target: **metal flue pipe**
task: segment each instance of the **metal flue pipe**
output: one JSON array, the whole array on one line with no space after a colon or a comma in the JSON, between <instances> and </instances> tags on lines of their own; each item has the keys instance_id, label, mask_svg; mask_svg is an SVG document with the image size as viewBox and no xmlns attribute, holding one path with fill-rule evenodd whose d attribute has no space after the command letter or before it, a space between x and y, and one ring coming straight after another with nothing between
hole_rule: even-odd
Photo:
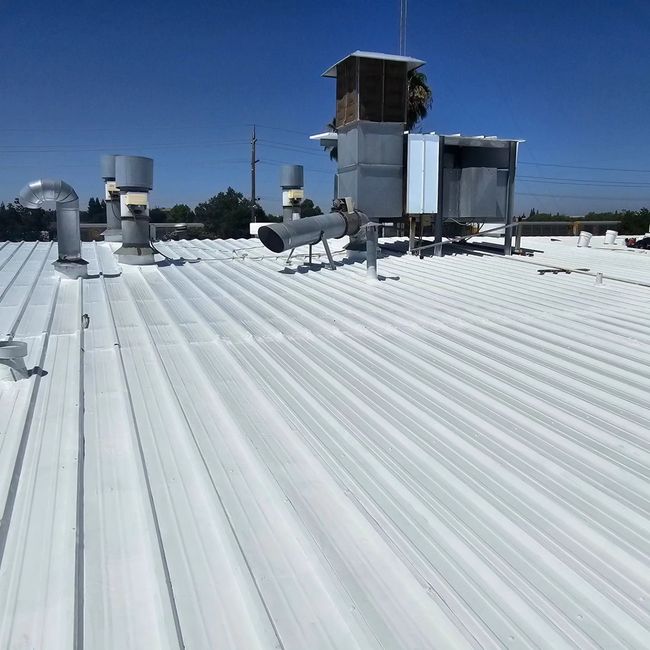
<instances>
[{"instance_id":1,"label":"metal flue pipe","mask_svg":"<svg viewBox=\"0 0 650 650\"><path fill-rule=\"evenodd\" d=\"M19 196L20 205L31 209L40 208L44 202L51 201L56 202L57 233L59 262L83 262L81 255L79 204L78 196L74 189L67 183L61 180L42 179L31 182L22 189Z\"/></svg>"},{"instance_id":2,"label":"metal flue pipe","mask_svg":"<svg viewBox=\"0 0 650 650\"><path fill-rule=\"evenodd\" d=\"M105 184L105 198L107 229L103 234L105 241L122 241L119 192L117 189L115 181L115 163L116 155L103 155L100 160L102 176Z\"/></svg>"},{"instance_id":3,"label":"metal flue pipe","mask_svg":"<svg viewBox=\"0 0 650 650\"><path fill-rule=\"evenodd\" d=\"M338 212L334 212L327 214L314 216L287 222L263 226L259 229L258 236L263 245L276 254L301 246L319 243L323 239L337 239L347 235L354 235L359 231L364 221L361 213L355 212L346 213Z\"/></svg>"}]
</instances>

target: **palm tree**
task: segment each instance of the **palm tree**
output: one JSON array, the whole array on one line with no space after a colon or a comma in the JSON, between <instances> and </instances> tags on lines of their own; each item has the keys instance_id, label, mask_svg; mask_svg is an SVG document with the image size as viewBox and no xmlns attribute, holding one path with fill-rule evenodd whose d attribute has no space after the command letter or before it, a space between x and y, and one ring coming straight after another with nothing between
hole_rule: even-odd
<instances>
[{"instance_id":1,"label":"palm tree","mask_svg":"<svg viewBox=\"0 0 650 650\"><path fill-rule=\"evenodd\" d=\"M338 159L338 146L336 145L329 149L330 160L337 161ZM336 123L336 116L332 118L331 122L327 124L328 131L335 133L337 132Z\"/></svg>"},{"instance_id":2,"label":"palm tree","mask_svg":"<svg viewBox=\"0 0 650 650\"><path fill-rule=\"evenodd\" d=\"M428 112L432 105L433 98L431 89L428 85L426 76L423 72L411 71L408 75L408 92L406 129L410 131L413 127L427 116Z\"/></svg>"},{"instance_id":3,"label":"palm tree","mask_svg":"<svg viewBox=\"0 0 650 650\"><path fill-rule=\"evenodd\" d=\"M428 84L426 75L423 72L411 71L408 74L408 88L407 111L406 129L410 131L420 122L426 117L433 103L433 97L432 92ZM338 147L334 146L329 151L330 159L336 161L338 158ZM327 127L331 132L336 132L336 118L334 117Z\"/></svg>"}]
</instances>

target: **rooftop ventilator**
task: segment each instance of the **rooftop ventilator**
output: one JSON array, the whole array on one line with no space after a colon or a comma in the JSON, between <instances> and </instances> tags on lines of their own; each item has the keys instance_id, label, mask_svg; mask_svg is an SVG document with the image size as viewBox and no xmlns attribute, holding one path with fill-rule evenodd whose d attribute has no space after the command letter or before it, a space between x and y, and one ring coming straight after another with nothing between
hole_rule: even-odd
<instances>
[{"instance_id":1,"label":"rooftop ventilator","mask_svg":"<svg viewBox=\"0 0 650 650\"><path fill-rule=\"evenodd\" d=\"M105 241L122 242L122 236L120 206L120 192L116 184L115 165L116 155L103 155L100 160L102 175L105 187L105 199L107 228L103 235Z\"/></svg>"},{"instance_id":2,"label":"rooftop ventilator","mask_svg":"<svg viewBox=\"0 0 650 650\"><path fill-rule=\"evenodd\" d=\"M72 277L81 277L85 275L87 262L81 256L80 223L78 195L69 184L61 180L42 179L31 182L22 189L19 196L19 202L23 207L31 209L40 208L44 203L55 202L56 208L58 258L54 263L55 268L65 275Z\"/></svg>"},{"instance_id":3,"label":"rooftop ventilator","mask_svg":"<svg viewBox=\"0 0 650 650\"><path fill-rule=\"evenodd\" d=\"M122 246L115 252L121 263L139 265L154 264L154 251L150 243L149 202L149 192L153 187L153 159L145 157L116 155L114 159L115 170L115 201L119 196L119 205ZM110 171L110 162L104 172Z\"/></svg>"}]
</instances>

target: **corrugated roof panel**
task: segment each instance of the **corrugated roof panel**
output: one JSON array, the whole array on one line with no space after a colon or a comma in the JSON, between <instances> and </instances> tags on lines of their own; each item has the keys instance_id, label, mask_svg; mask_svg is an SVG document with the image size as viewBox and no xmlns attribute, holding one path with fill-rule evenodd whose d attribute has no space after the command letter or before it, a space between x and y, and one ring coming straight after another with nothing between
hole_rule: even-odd
<instances>
[{"instance_id":1,"label":"corrugated roof panel","mask_svg":"<svg viewBox=\"0 0 650 650\"><path fill-rule=\"evenodd\" d=\"M650 378L648 288L576 274L538 275L536 265L492 257L460 256L424 259L395 255L378 260L383 282L367 283L363 264L344 262L333 272L318 263L310 273L264 251L257 240L209 241L166 242L163 252L174 260L150 267L124 267L110 278L110 244L94 246L101 275L82 281L56 277L49 264L56 250L49 244L0 244L0 319L30 350L29 365L44 369L23 382L0 381L0 499L6 515L0 528L0 646L70 647L76 635L92 648L226 648L646 647L650 644L649 571L650 436L645 414ZM523 243L549 249L532 260L608 270L610 260L629 279L645 272L647 256L563 247L560 255L547 239Z\"/></svg>"}]
</instances>

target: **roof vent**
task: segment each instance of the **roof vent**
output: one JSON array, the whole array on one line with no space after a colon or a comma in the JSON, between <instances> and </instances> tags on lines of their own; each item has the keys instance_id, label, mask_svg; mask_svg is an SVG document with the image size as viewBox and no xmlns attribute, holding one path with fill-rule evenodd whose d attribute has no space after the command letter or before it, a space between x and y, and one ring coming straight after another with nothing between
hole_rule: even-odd
<instances>
[{"instance_id":1,"label":"roof vent","mask_svg":"<svg viewBox=\"0 0 650 650\"><path fill-rule=\"evenodd\" d=\"M116 155L103 155L100 160L102 175L105 185L105 198L107 229L103 234L105 241L121 242L122 238L119 191L116 184L115 163Z\"/></svg>"},{"instance_id":2,"label":"roof vent","mask_svg":"<svg viewBox=\"0 0 650 650\"><path fill-rule=\"evenodd\" d=\"M84 276L86 272L85 267L87 263L81 256L79 202L77 193L69 184L61 180L42 179L31 182L22 189L19 196L19 200L22 206L32 209L41 207L45 202L52 201L56 202L57 234L58 250L59 256L54 266L64 274L74 278Z\"/></svg>"},{"instance_id":3,"label":"roof vent","mask_svg":"<svg viewBox=\"0 0 650 650\"><path fill-rule=\"evenodd\" d=\"M29 376L29 372L27 371L24 360L27 355L27 344L23 342L11 340L9 341L0 341L0 365L7 366L10 370L11 375L15 381Z\"/></svg>"},{"instance_id":4,"label":"roof vent","mask_svg":"<svg viewBox=\"0 0 650 650\"><path fill-rule=\"evenodd\" d=\"M120 262L127 264L145 265L154 263L154 252L150 244L149 213L149 192L153 186L153 159L137 156L115 156L115 182L119 195L120 214L123 245L116 252Z\"/></svg>"}]
</instances>

